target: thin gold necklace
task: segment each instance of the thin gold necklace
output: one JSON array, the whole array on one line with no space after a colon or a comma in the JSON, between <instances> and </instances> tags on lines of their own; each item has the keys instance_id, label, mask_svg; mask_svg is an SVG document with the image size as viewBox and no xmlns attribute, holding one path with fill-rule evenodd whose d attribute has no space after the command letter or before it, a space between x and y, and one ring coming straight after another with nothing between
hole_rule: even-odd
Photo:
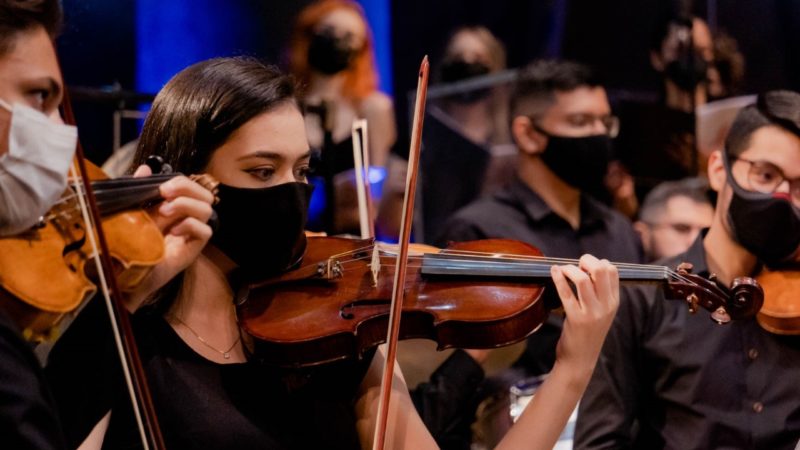
<instances>
[{"instance_id":1,"label":"thin gold necklace","mask_svg":"<svg viewBox=\"0 0 800 450\"><path fill-rule=\"evenodd\" d=\"M226 359L230 359L230 353L239 342L241 339L241 335L237 336L237 338L230 347L227 351L220 350L213 346L209 343L179 317L176 315L172 315L176 320L185 327L203 344L209 348L222 355Z\"/></svg>"}]
</instances>

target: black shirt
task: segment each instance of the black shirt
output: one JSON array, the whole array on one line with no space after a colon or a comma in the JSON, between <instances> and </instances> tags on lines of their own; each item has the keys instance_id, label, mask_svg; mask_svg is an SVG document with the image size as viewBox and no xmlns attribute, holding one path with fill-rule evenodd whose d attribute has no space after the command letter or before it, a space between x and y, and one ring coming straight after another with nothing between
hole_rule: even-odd
<instances>
[{"instance_id":1,"label":"black shirt","mask_svg":"<svg viewBox=\"0 0 800 450\"><path fill-rule=\"evenodd\" d=\"M167 449L307 449L311 448L360 449L355 423L354 398L371 359L339 362L305 370L282 371L252 362L237 364L216 364L195 353L160 315L140 311L134 317L134 329ZM82 369L53 361L70 355L81 359L80 324L74 324L62 345L54 348L48 375L63 381L56 393L63 414L72 418L72 425L81 432L71 440L79 443L83 435L111 408L113 414L102 448L113 449L141 448L127 391L121 383L121 373L108 376L115 383L111 386L93 374L80 373ZM67 389L63 380L71 380L74 389ZM78 397L90 395L90 402Z\"/></svg>"},{"instance_id":2,"label":"black shirt","mask_svg":"<svg viewBox=\"0 0 800 450\"><path fill-rule=\"evenodd\" d=\"M689 314L684 302L665 300L662 292L654 287L630 287L623 289L620 308L607 338L593 377L581 402L575 435L575 449L639 448L644 449L794 449L800 437L800 340L796 337L773 335L760 328L755 319L736 321L723 326L713 323L705 311ZM696 274L708 275L706 259L701 236L685 254L667 261L665 265L674 267L679 261L692 263Z\"/></svg>"},{"instance_id":3,"label":"black shirt","mask_svg":"<svg viewBox=\"0 0 800 450\"><path fill-rule=\"evenodd\" d=\"M0 448L9 449L28 449L45 450L66 449L54 402L47 386L41 366L28 343L21 338L17 325L0 309ZM12 301L7 298L2 301Z\"/></svg>"},{"instance_id":4,"label":"black shirt","mask_svg":"<svg viewBox=\"0 0 800 450\"><path fill-rule=\"evenodd\" d=\"M586 252L612 261L636 263L641 261L640 243L629 221L620 214L590 197L582 195L580 202L580 223L576 231L534 192L519 179L513 179L507 187L460 210L445 225L438 241L442 246L451 241L465 241L490 238L507 238L523 241L540 249L547 257L578 258ZM443 449L468 449L470 441L470 425L475 416L475 408L483 396L492 394L483 386L479 389L473 388L484 378L481 368L465 354L458 352L438 369L431 382L420 386L412 394L421 417ZM526 350L515 365L522 377L538 375L549 372L555 361L555 348L561 332L563 317L552 313L546 323L528 339ZM448 383L455 388L446 388Z\"/></svg>"},{"instance_id":5,"label":"black shirt","mask_svg":"<svg viewBox=\"0 0 800 450\"><path fill-rule=\"evenodd\" d=\"M456 242L490 238L507 238L522 241L537 247L545 256L563 258L577 258L587 253L616 262L641 263L641 244L628 219L600 202L586 195L580 195L580 222L577 230L573 229L569 223L554 212L541 198L519 179L515 179L505 188L460 210L446 225L438 243L443 246L450 241ZM555 360L555 345L559 337L563 318L557 315L551 315L546 324L530 338L525 352L515 366L522 368L531 375L539 375L549 372Z\"/></svg>"}]
</instances>

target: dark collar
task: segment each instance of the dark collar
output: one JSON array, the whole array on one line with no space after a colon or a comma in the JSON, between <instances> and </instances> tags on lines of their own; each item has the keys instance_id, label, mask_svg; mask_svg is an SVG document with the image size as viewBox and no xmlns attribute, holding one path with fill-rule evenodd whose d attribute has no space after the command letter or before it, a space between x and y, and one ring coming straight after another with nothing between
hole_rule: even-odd
<instances>
[{"instance_id":1,"label":"dark collar","mask_svg":"<svg viewBox=\"0 0 800 450\"><path fill-rule=\"evenodd\" d=\"M694 242L687 250L687 251L677 256L668 259L666 264L670 269L674 269L677 265L683 262L691 263L693 266L691 273L702 276L708 276L709 273L706 259L706 255L703 243L705 237L709 229L703 229Z\"/></svg>"},{"instance_id":2,"label":"dark collar","mask_svg":"<svg viewBox=\"0 0 800 450\"><path fill-rule=\"evenodd\" d=\"M539 222L552 215L558 217L551 207L516 175L507 188L496 194L496 198L501 201L518 206L535 222ZM579 229L583 230L603 225L610 213L609 207L586 195L580 194L580 220Z\"/></svg>"}]
</instances>

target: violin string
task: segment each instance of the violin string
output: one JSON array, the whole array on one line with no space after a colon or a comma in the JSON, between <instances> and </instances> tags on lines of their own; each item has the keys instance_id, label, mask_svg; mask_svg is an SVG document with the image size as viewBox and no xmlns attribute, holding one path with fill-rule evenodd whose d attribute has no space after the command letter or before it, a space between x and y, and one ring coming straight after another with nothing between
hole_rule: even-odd
<instances>
[{"instance_id":1,"label":"violin string","mask_svg":"<svg viewBox=\"0 0 800 450\"><path fill-rule=\"evenodd\" d=\"M116 189L124 189L136 188L143 191L152 189L175 176L170 174L168 175L154 175L147 178L147 182L134 182L145 178L137 178L123 179L123 181L135 181L127 186L119 184L120 179L106 180L100 180L92 182L93 186L98 185L101 187L94 191L101 205L103 202L103 198L107 196L110 199L117 195ZM43 220L48 221L53 220L59 217L66 217L71 220L75 214L80 214L80 204L75 204L71 208L62 210L57 214L51 214L43 217ZM73 188L68 195L63 196L52 205L51 209L74 200L78 198L78 195ZM119 185L114 185L102 187L104 183L108 184L115 182ZM73 183L78 180L72 180L69 182Z\"/></svg>"},{"instance_id":2,"label":"violin string","mask_svg":"<svg viewBox=\"0 0 800 450\"><path fill-rule=\"evenodd\" d=\"M446 249L441 252L447 255L461 255L472 256L482 258L499 258L515 260L529 260L570 264L578 264L580 260L569 258L561 258L541 256L505 254L495 254L482 252L459 250L450 250ZM649 269L662 270L665 266L650 265L646 264L624 263L611 262L614 266L623 268L640 269Z\"/></svg>"},{"instance_id":3,"label":"violin string","mask_svg":"<svg viewBox=\"0 0 800 450\"><path fill-rule=\"evenodd\" d=\"M649 274L661 274L666 279L670 277L666 267L662 266L656 266L654 267L649 267L645 270L641 270L637 273L648 275ZM509 263L506 261L497 260L497 261L487 260L481 262L482 265L488 267L507 267ZM340 261L340 264L350 264L359 262L368 259L367 257L362 257L360 258L355 258L345 261ZM551 265L543 264L539 265L533 264L530 267L549 268ZM409 257L409 261L418 261L423 260L423 257ZM451 260L454 262L476 262L473 260ZM418 265L412 265L412 267L422 267L422 264ZM387 256L383 256L382 259L391 257ZM390 264L381 264L385 266ZM676 273L675 276L679 276Z\"/></svg>"},{"instance_id":4,"label":"violin string","mask_svg":"<svg viewBox=\"0 0 800 450\"><path fill-rule=\"evenodd\" d=\"M549 267L553 263L557 264L566 263L577 263L577 260L561 258L550 258L542 257L526 258L486 257L482 255L480 257L469 259L450 259L450 261L457 262L474 262L478 260L487 265L504 265L516 263L534 264L539 263L543 266ZM644 273L662 273L666 275L667 267L663 266L644 265L634 264L624 264L613 264L620 268L638 271ZM371 259L371 256L364 256L340 261L342 263ZM409 260L423 259L425 256L410 256ZM392 256L385 255L381 257L391 258Z\"/></svg>"},{"instance_id":5,"label":"violin string","mask_svg":"<svg viewBox=\"0 0 800 450\"><path fill-rule=\"evenodd\" d=\"M548 263L569 264L578 264L580 260L568 258L560 258L540 256L504 254L461 250L450 250L446 249L438 254L445 255L462 255L489 260L494 260L501 259L507 261L527 261ZM619 268L649 271L663 271L666 267L662 266L628 263L611 263ZM374 247L374 244L357 249L342 253L334 256L341 256L352 255L361 252L367 251Z\"/></svg>"}]
</instances>

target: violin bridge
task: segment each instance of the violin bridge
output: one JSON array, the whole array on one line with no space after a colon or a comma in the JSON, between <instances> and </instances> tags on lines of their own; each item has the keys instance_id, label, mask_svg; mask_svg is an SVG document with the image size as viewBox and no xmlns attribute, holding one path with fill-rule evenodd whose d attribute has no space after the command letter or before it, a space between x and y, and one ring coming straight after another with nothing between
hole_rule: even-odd
<instances>
[{"instance_id":1,"label":"violin bridge","mask_svg":"<svg viewBox=\"0 0 800 450\"><path fill-rule=\"evenodd\" d=\"M372 258L370 264L371 271L373 280L373 287L377 287L378 283L378 279L380 270L380 250L378 245L374 245L373 248Z\"/></svg>"}]
</instances>

